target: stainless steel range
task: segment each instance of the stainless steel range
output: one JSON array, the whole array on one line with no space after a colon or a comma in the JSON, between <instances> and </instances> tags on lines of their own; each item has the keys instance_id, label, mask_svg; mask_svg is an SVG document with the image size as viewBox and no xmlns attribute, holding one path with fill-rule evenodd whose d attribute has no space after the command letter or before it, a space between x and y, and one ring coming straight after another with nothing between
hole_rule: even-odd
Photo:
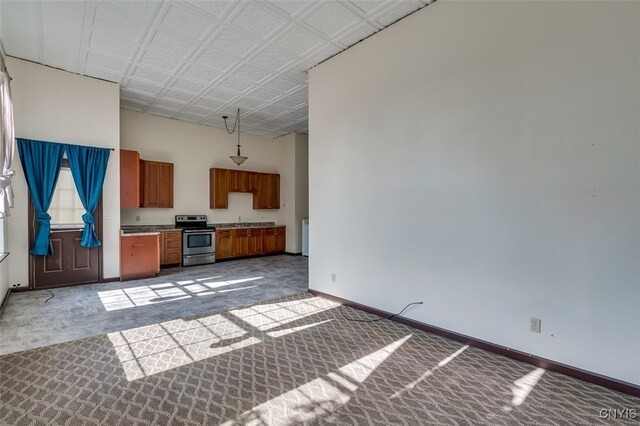
<instances>
[{"instance_id":1,"label":"stainless steel range","mask_svg":"<svg viewBox=\"0 0 640 426\"><path fill-rule=\"evenodd\" d=\"M207 225L207 216L203 215L197 216L176 215L175 220L175 227L183 230L182 245L182 254L183 252L182 266L187 266L215 263L215 228Z\"/></svg>"}]
</instances>

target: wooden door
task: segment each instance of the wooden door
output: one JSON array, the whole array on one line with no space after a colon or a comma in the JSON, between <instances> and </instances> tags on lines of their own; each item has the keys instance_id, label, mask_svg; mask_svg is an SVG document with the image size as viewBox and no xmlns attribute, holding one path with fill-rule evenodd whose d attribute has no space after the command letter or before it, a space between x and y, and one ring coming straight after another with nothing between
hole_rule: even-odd
<instances>
[{"instance_id":1,"label":"wooden door","mask_svg":"<svg viewBox=\"0 0 640 426\"><path fill-rule=\"evenodd\" d=\"M140 162L139 153L136 151L124 150L120 150L120 208L136 208L140 207Z\"/></svg>"},{"instance_id":2,"label":"wooden door","mask_svg":"<svg viewBox=\"0 0 640 426\"><path fill-rule=\"evenodd\" d=\"M233 245L232 230L216 230L216 259L223 259L233 257Z\"/></svg>"},{"instance_id":3,"label":"wooden door","mask_svg":"<svg viewBox=\"0 0 640 426\"><path fill-rule=\"evenodd\" d=\"M263 254L268 254L276 252L275 228L271 227L264 229L263 240Z\"/></svg>"},{"instance_id":4,"label":"wooden door","mask_svg":"<svg viewBox=\"0 0 640 426\"><path fill-rule=\"evenodd\" d=\"M243 192L243 190L246 186L246 182L243 182L245 172L238 170L228 170L227 174L228 176L228 192Z\"/></svg>"},{"instance_id":5,"label":"wooden door","mask_svg":"<svg viewBox=\"0 0 640 426\"><path fill-rule=\"evenodd\" d=\"M251 172L247 172L242 170L227 170L228 180L228 192L252 192L250 188L250 176Z\"/></svg>"},{"instance_id":6,"label":"wooden door","mask_svg":"<svg viewBox=\"0 0 640 426\"><path fill-rule=\"evenodd\" d=\"M269 208L270 186L270 179L269 174L263 173L259 173L257 176L257 191L253 198L253 209L265 209Z\"/></svg>"},{"instance_id":7,"label":"wooden door","mask_svg":"<svg viewBox=\"0 0 640 426\"><path fill-rule=\"evenodd\" d=\"M229 190L228 171L227 169L222 169L212 168L210 171L210 209L224 209L228 208L228 194Z\"/></svg>"},{"instance_id":8,"label":"wooden door","mask_svg":"<svg viewBox=\"0 0 640 426\"><path fill-rule=\"evenodd\" d=\"M279 203L280 178L279 174L261 173L257 173L257 191L254 195L253 202L253 209L279 209Z\"/></svg>"},{"instance_id":9,"label":"wooden door","mask_svg":"<svg viewBox=\"0 0 640 426\"><path fill-rule=\"evenodd\" d=\"M80 218L84 211L80 204L67 162L65 159L60 175L49 212L52 216L52 228L50 236L54 252L51 256L39 256L29 255L29 286L33 289L39 289L98 282L102 280L102 246L90 249L80 246L83 229L82 222ZM38 225L35 219L35 209L29 196L29 210L28 215L29 225L28 240L31 247L33 244ZM72 223L56 223L56 207L61 211L71 208L76 210L76 220ZM102 202L99 203L94 214L96 236L102 241ZM66 204L70 198L76 199L70 205Z\"/></svg>"},{"instance_id":10,"label":"wooden door","mask_svg":"<svg viewBox=\"0 0 640 426\"><path fill-rule=\"evenodd\" d=\"M39 289L98 282L100 278L100 271L101 267L99 248L90 249L80 246L83 231L76 229L56 229L51 232L50 236L54 251L54 255L46 256L36 256L30 255L32 267L32 288Z\"/></svg>"},{"instance_id":11,"label":"wooden door","mask_svg":"<svg viewBox=\"0 0 640 426\"><path fill-rule=\"evenodd\" d=\"M274 251L280 253L285 251L286 249L286 237L285 228L283 227L277 227L274 231L275 240L274 243Z\"/></svg>"},{"instance_id":12,"label":"wooden door","mask_svg":"<svg viewBox=\"0 0 640 426\"><path fill-rule=\"evenodd\" d=\"M173 163L150 161L141 161L143 189L143 200L142 207L157 208L173 208Z\"/></svg>"},{"instance_id":13,"label":"wooden door","mask_svg":"<svg viewBox=\"0 0 640 426\"><path fill-rule=\"evenodd\" d=\"M143 182L144 180L143 200L142 207L159 207L160 205L159 183L160 169L160 163L149 161L143 161Z\"/></svg>"},{"instance_id":14,"label":"wooden door","mask_svg":"<svg viewBox=\"0 0 640 426\"><path fill-rule=\"evenodd\" d=\"M258 188L258 177L259 173L255 172L246 172L247 176L247 191L253 193L257 192Z\"/></svg>"},{"instance_id":15,"label":"wooden door","mask_svg":"<svg viewBox=\"0 0 640 426\"><path fill-rule=\"evenodd\" d=\"M237 257L247 256L249 254L248 245L248 230L244 229L235 229L235 237L233 242L234 252L234 256Z\"/></svg>"},{"instance_id":16,"label":"wooden door","mask_svg":"<svg viewBox=\"0 0 640 426\"><path fill-rule=\"evenodd\" d=\"M173 187L174 167L173 163L157 163L159 171L158 176L158 200L159 204L158 207L165 208L173 208Z\"/></svg>"},{"instance_id":17,"label":"wooden door","mask_svg":"<svg viewBox=\"0 0 640 426\"><path fill-rule=\"evenodd\" d=\"M268 204L270 209L280 209L280 174L271 174L270 177L269 203Z\"/></svg>"},{"instance_id":18,"label":"wooden door","mask_svg":"<svg viewBox=\"0 0 640 426\"><path fill-rule=\"evenodd\" d=\"M262 254L263 236L263 228L258 228L256 229L252 229L248 230L248 255L257 255Z\"/></svg>"}]
</instances>

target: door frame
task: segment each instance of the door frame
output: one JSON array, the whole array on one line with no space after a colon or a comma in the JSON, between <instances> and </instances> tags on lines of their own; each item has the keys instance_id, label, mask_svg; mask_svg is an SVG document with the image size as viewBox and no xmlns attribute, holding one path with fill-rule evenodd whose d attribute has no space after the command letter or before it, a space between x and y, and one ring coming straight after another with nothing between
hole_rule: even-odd
<instances>
[{"instance_id":1,"label":"door frame","mask_svg":"<svg viewBox=\"0 0 640 426\"><path fill-rule=\"evenodd\" d=\"M35 210L29 190L28 192L28 240L30 247L33 243L35 238L36 222L35 218L36 216ZM103 240L102 229L103 231L102 214L102 193L101 196L93 216L94 216L95 225L95 232L101 242ZM35 256L29 253L29 281L27 289L30 290L35 290ZM97 247L98 251L98 282L104 282L103 271L103 244ZM62 168L69 168L69 161L65 158L62 163ZM77 283L75 284L69 284L69 286L82 285L91 283ZM69 230L74 230L79 228L58 228L56 229Z\"/></svg>"}]
</instances>

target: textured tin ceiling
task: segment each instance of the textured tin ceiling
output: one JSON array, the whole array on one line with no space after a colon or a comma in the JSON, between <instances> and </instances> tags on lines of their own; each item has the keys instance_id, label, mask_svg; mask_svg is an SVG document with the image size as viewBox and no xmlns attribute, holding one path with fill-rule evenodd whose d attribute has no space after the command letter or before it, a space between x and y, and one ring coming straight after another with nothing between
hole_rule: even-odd
<instances>
[{"instance_id":1,"label":"textured tin ceiling","mask_svg":"<svg viewBox=\"0 0 640 426\"><path fill-rule=\"evenodd\" d=\"M210 126L223 127L222 114L234 117L236 108L241 108L243 132L270 137L308 130L307 70L330 57L431 2L431 0L359 0L309 1L303 0L195 1L13 1L1 0L0 5L0 36L7 54L76 73L119 83L121 88L121 107Z\"/></svg>"}]
</instances>

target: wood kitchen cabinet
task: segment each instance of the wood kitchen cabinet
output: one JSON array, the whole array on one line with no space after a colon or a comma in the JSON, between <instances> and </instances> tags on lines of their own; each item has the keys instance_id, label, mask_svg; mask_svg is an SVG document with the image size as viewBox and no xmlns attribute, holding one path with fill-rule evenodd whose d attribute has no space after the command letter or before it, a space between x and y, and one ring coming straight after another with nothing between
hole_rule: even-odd
<instances>
[{"instance_id":1,"label":"wood kitchen cabinet","mask_svg":"<svg viewBox=\"0 0 640 426\"><path fill-rule=\"evenodd\" d=\"M140 196L140 159L138 151L124 150L120 150L120 208L139 208L141 203Z\"/></svg>"},{"instance_id":2,"label":"wood kitchen cabinet","mask_svg":"<svg viewBox=\"0 0 640 426\"><path fill-rule=\"evenodd\" d=\"M285 226L280 227L270 227L264 228L260 227L248 228L216 230L216 260L270 254L281 253L285 251Z\"/></svg>"},{"instance_id":3,"label":"wood kitchen cabinet","mask_svg":"<svg viewBox=\"0 0 640 426\"><path fill-rule=\"evenodd\" d=\"M216 230L216 259L223 259L230 258L234 257L234 250L232 242L232 230Z\"/></svg>"},{"instance_id":4,"label":"wood kitchen cabinet","mask_svg":"<svg viewBox=\"0 0 640 426\"><path fill-rule=\"evenodd\" d=\"M120 188L121 208L137 208L141 207L160 208L173 208L173 187L174 167L173 163L141 160L138 151L120 150Z\"/></svg>"},{"instance_id":5,"label":"wood kitchen cabinet","mask_svg":"<svg viewBox=\"0 0 640 426\"><path fill-rule=\"evenodd\" d=\"M234 253L235 257L252 256L263 254L263 228L248 228L244 229L240 229L234 230L235 234L233 241Z\"/></svg>"},{"instance_id":6,"label":"wood kitchen cabinet","mask_svg":"<svg viewBox=\"0 0 640 426\"><path fill-rule=\"evenodd\" d=\"M280 209L280 204L279 196L280 190L280 174L259 173L257 179L257 191L253 198L253 209Z\"/></svg>"},{"instance_id":7,"label":"wood kitchen cabinet","mask_svg":"<svg viewBox=\"0 0 640 426\"><path fill-rule=\"evenodd\" d=\"M122 235L120 241L120 279L137 278L154 276L160 271L160 237L157 233L153 235L136 235L132 236Z\"/></svg>"},{"instance_id":8,"label":"wood kitchen cabinet","mask_svg":"<svg viewBox=\"0 0 640 426\"><path fill-rule=\"evenodd\" d=\"M140 160L140 169L142 193L142 207L165 208L173 208L173 183L174 167L173 163L160 162L154 161Z\"/></svg>"},{"instance_id":9,"label":"wood kitchen cabinet","mask_svg":"<svg viewBox=\"0 0 640 426\"><path fill-rule=\"evenodd\" d=\"M182 230L168 230L166 231L161 231L160 238L160 265L180 264L182 261Z\"/></svg>"},{"instance_id":10,"label":"wood kitchen cabinet","mask_svg":"<svg viewBox=\"0 0 640 426\"><path fill-rule=\"evenodd\" d=\"M212 168L210 171L210 209L224 209L228 208L228 192L236 192L253 193L253 209L280 209L280 175L272 173L263 173L239 170Z\"/></svg>"},{"instance_id":11,"label":"wood kitchen cabinet","mask_svg":"<svg viewBox=\"0 0 640 426\"><path fill-rule=\"evenodd\" d=\"M232 242L234 250L234 257L243 257L249 255L248 244L248 229L237 229L232 231L233 237Z\"/></svg>"},{"instance_id":12,"label":"wood kitchen cabinet","mask_svg":"<svg viewBox=\"0 0 640 426\"><path fill-rule=\"evenodd\" d=\"M263 246L263 253L268 254L284 252L286 247L286 227L270 227L264 229Z\"/></svg>"},{"instance_id":13,"label":"wood kitchen cabinet","mask_svg":"<svg viewBox=\"0 0 640 426\"><path fill-rule=\"evenodd\" d=\"M224 209L228 208L229 177L229 170L225 169L212 168L210 171L210 209Z\"/></svg>"},{"instance_id":14,"label":"wood kitchen cabinet","mask_svg":"<svg viewBox=\"0 0 640 426\"><path fill-rule=\"evenodd\" d=\"M256 190L257 184L257 173L243 171L241 170L228 170L228 178L229 192L252 192Z\"/></svg>"},{"instance_id":15,"label":"wood kitchen cabinet","mask_svg":"<svg viewBox=\"0 0 640 426\"><path fill-rule=\"evenodd\" d=\"M245 172L247 175L248 187L248 191L254 193L258 192L258 177L260 173L254 172Z\"/></svg>"},{"instance_id":16,"label":"wood kitchen cabinet","mask_svg":"<svg viewBox=\"0 0 640 426\"><path fill-rule=\"evenodd\" d=\"M264 228L249 228L248 231L247 241L248 251L248 255L258 255L263 254L263 242Z\"/></svg>"}]
</instances>

